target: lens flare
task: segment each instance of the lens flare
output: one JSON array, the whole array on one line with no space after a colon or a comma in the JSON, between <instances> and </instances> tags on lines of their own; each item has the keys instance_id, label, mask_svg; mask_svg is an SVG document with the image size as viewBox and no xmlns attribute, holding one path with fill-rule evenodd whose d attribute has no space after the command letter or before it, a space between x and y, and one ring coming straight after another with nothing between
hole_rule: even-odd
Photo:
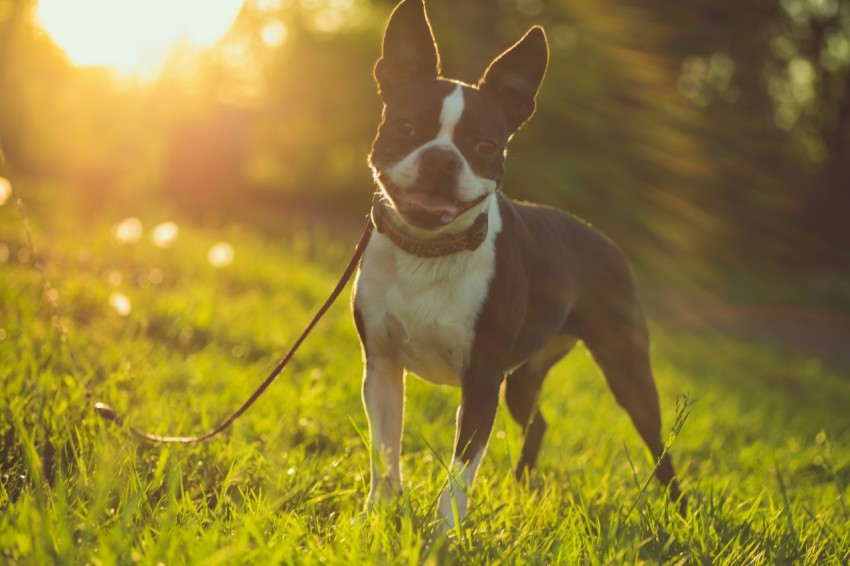
<instances>
[{"instance_id":1,"label":"lens flare","mask_svg":"<svg viewBox=\"0 0 850 566\"><path fill-rule=\"evenodd\" d=\"M37 10L38 23L67 54L70 60L77 66L107 66L127 75L146 74L160 66L170 51L179 43L186 43L199 48L211 46L222 37L234 21L242 6L242 0L39 0Z\"/></svg>"}]
</instances>

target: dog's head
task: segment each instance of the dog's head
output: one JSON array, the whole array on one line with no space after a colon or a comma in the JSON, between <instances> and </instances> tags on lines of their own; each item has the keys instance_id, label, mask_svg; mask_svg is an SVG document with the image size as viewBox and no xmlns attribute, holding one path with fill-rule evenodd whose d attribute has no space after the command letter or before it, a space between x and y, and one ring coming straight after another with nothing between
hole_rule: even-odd
<instances>
[{"instance_id":1,"label":"dog's head","mask_svg":"<svg viewBox=\"0 0 850 566\"><path fill-rule=\"evenodd\" d=\"M508 140L534 112L536 94L547 66L548 48L542 27L532 27L521 40L492 61L476 87L440 77L439 57L422 0L403 0L392 13L385 32L382 54L375 67L375 75L384 104L383 116L370 157L370 164L383 196L404 222L416 228L439 232L462 218L473 218L500 186Z\"/></svg>"}]
</instances>

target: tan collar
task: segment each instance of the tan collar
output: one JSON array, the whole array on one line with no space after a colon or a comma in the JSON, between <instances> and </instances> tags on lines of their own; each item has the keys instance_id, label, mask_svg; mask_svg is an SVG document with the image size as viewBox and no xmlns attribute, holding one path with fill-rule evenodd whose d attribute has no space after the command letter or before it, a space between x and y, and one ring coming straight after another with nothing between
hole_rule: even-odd
<instances>
[{"instance_id":1,"label":"tan collar","mask_svg":"<svg viewBox=\"0 0 850 566\"><path fill-rule=\"evenodd\" d=\"M379 194L375 194L372 205L371 216L377 231L388 236L393 243L404 251L413 255L431 258L451 255L463 251L472 251L478 248L485 240L488 230L488 215L486 211L482 212L468 229L460 233L446 235L431 239L419 238L410 234L387 212Z\"/></svg>"}]
</instances>

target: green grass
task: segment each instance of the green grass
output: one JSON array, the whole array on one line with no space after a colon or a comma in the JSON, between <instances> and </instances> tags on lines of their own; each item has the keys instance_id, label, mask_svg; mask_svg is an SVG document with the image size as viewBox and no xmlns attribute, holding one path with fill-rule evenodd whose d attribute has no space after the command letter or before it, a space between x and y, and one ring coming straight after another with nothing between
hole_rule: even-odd
<instances>
[{"instance_id":1,"label":"green grass","mask_svg":"<svg viewBox=\"0 0 850 566\"><path fill-rule=\"evenodd\" d=\"M670 448L692 502L686 518L678 517L653 481L641 491L653 468L645 449L582 348L558 365L546 383L542 405L550 423L536 473L527 487L514 483L510 471L521 446L520 432L502 409L472 494L472 510L461 531L443 537L432 529L437 496L445 479L444 461L450 456L458 391L409 379L403 459L405 495L397 504L362 515L368 480L366 422L360 403L361 356L345 301L336 304L292 364L261 400L224 435L198 446L155 446L137 440L94 416L81 383L140 427L163 433L192 434L209 428L247 396L292 342L334 284L352 246L315 231L293 230L273 239L241 226L213 232L183 225L175 245L161 250L150 243L149 228L166 218L147 217L145 237L135 245L117 245L107 223L84 223L41 212L33 221L35 236L59 299L59 312L82 371L77 371L43 295L39 274L25 257L24 234L12 206L0 207L0 258L9 255L0 268L0 561L13 564L350 563L661 563L692 564L807 563L846 564L850 559L850 373L794 353L730 340L713 333L653 327L655 368L668 431L675 419L677 400L689 394L689 417ZM207 249L221 239L232 243L236 253L234 264L218 271L206 262ZM111 293L122 292L133 304L129 316L121 316L108 304Z\"/></svg>"}]
</instances>

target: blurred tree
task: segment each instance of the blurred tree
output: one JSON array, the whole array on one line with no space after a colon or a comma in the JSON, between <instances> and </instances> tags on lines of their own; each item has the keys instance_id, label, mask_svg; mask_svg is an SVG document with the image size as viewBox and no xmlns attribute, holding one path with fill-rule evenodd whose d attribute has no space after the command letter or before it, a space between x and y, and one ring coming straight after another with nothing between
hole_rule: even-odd
<instances>
[{"instance_id":1,"label":"blurred tree","mask_svg":"<svg viewBox=\"0 0 850 566\"><path fill-rule=\"evenodd\" d=\"M705 280L773 265L805 266L809 270L850 269L850 225L843 218L850 203L850 0L683 0L679 2L618 0L602 3L560 0L470 0L463 3L429 0L428 7L446 75L474 83L491 60L537 22L546 26L552 54L536 117L513 140L505 184L509 195L566 207L603 228L643 264ZM247 0L231 31L216 45L203 53L178 45L155 82L117 77L102 69L75 69L33 22L33 0L0 0L0 132L15 171L43 185L44 199L67 193L83 208L177 205L201 218L243 216L295 206L348 211L352 218L364 214L373 187L365 159L381 111L371 72L380 51L380 36L394 0Z\"/></svg>"},{"instance_id":2,"label":"blurred tree","mask_svg":"<svg viewBox=\"0 0 850 566\"><path fill-rule=\"evenodd\" d=\"M845 219L850 206L850 0L780 0L781 12L771 23L772 38L770 42L771 56L765 68L770 92L774 102L776 125L790 133L802 156L817 170L810 189L801 202L807 227L818 235L827 259L840 261L850 266L850 227Z\"/></svg>"}]
</instances>

